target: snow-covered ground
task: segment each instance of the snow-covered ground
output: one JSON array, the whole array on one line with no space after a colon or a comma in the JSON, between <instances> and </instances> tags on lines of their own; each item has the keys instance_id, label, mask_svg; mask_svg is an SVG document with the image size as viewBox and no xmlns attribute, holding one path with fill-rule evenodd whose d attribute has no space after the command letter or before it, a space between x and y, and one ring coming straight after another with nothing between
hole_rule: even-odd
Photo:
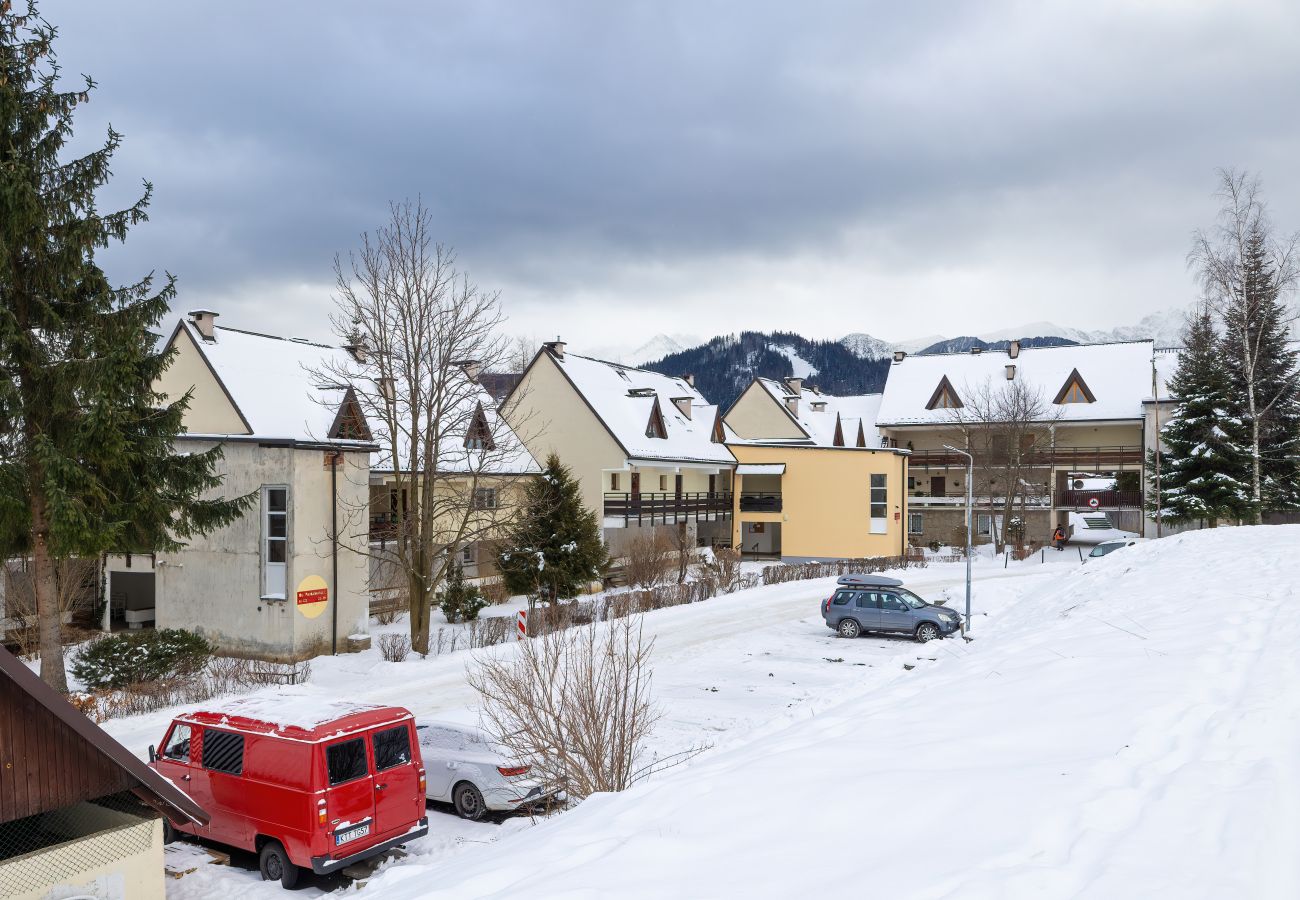
<instances>
[{"instance_id":1,"label":"snow-covered ground","mask_svg":"<svg viewBox=\"0 0 1300 900\"><path fill-rule=\"evenodd\" d=\"M1296 856L1300 703L1291 689L1298 672L1300 526L1190 533L1129 548L1080 567L1075 553L1049 554L1019 563L981 559L976 566L974 640L920 645L898 638L836 639L817 613L832 579L761 588L645 616L645 627L656 636L655 687L665 714L652 742L659 754L708 743L708 751L623 794L598 796L550 820L471 825L431 808L431 833L380 869L359 892L375 897L703 897L876 896L903 897L1291 897L1300 895L1300 860ZM310 694L399 703L422 715L462 709L474 702L463 675L474 654L514 652L508 646L394 665L371 653L315 661ZM176 897L283 896L245 868L207 865L168 886ZM962 564L942 564L904 575L920 594L960 607ZM108 729L139 753L161 737L168 715L110 722ZM320 883L299 894L310 897L339 883Z\"/></svg>"}]
</instances>

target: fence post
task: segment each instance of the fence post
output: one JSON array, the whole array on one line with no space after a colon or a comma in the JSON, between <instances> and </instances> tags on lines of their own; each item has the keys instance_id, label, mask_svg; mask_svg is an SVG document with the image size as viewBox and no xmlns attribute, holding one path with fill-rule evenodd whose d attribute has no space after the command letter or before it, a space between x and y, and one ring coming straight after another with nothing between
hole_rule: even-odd
<instances>
[{"instance_id":1,"label":"fence post","mask_svg":"<svg viewBox=\"0 0 1300 900\"><path fill-rule=\"evenodd\" d=\"M1040 563L1045 563L1045 547L1040 550Z\"/></svg>"}]
</instances>

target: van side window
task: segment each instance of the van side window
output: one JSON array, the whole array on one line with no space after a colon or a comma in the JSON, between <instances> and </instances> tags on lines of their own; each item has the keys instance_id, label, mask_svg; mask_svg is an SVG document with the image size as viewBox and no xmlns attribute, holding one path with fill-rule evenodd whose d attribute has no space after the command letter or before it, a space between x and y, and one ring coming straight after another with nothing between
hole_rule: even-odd
<instances>
[{"instance_id":1,"label":"van side window","mask_svg":"<svg viewBox=\"0 0 1300 900\"><path fill-rule=\"evenodd\" d=\"M204 768L236 775L241 775L244 749L244 736L240 734L207 729L203 732L202 749L202 764Z\"/></svg>"},{"instance_id":2,"label":"van side window","mask_svg":"<svg viewBox=\"0 0 1300 900\"><path fill-rule=\"evenodd\" d=\"M373 733L373 744L376 770L381 771L411 762L411 754L408 727L404 724L399 726Z\"/></svg>"},{"instance_id":3,"label":"van side window","mask_svg":"<svg viewBox=\"0 0 1300 900\"><path fill-rule=\"evenodd\" d=\"M176 724L170 734L162 753L165 758L189 762L190 746L191 730L189 724Z\"/></svg>"},{"instance_id":4,"label":"van side window","mask_svg":"<svg viewBox=\"0 0 1300 900\"><path fill-rule=\"evenodd\" d=\"M329 781L330 785L337 785L367 775L368 771L364 743L362 737L329 746L326 751Z\"/></svg>"}]
</instances>

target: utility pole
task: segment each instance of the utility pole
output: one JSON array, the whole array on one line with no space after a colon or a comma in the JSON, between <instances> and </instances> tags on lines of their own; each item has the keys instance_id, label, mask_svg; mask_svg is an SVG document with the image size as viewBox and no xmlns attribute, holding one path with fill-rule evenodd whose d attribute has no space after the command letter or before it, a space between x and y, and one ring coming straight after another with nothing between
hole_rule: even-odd
<instances>
[{"instance_id":1,"label":"utility pole","mask_svg":"<svg viewBox=\"0 0 1300 900\"><path fill-rule=\"evenodd\" d=\"M973 525L972 521L973 505L973 458L972 454L949 445L944 445L944 449L966 456L967 462L966 495L966 544L965 551L966 563L965 616L963 620L963 636L968 637L970 628L971 610L972 558L972 537Z\"/></svg>"}]
</instances>

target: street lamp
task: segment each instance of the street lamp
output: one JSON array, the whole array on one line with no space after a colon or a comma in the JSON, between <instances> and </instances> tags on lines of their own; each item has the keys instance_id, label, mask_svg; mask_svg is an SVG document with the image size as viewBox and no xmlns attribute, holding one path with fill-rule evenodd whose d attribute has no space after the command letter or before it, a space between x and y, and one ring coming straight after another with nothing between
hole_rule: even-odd
<instances>
[{"instance_id":1,"label":"street lamp","mask_svg":"<svg viewBox=\"0 0 1300 900\"><path fill-rule=\"evenodd\" d=\"M967 460L966 495L966 546L965 550L966 560L966 574L965 617L963 623L963 636L967 636L970 629L971 607L971 596L972 536L973 525L972 521L973 499L972 489L973 475L973 456L968 452L949 445L944 445L944 449L965 456Z\"/></svg>"}]
</instances>

